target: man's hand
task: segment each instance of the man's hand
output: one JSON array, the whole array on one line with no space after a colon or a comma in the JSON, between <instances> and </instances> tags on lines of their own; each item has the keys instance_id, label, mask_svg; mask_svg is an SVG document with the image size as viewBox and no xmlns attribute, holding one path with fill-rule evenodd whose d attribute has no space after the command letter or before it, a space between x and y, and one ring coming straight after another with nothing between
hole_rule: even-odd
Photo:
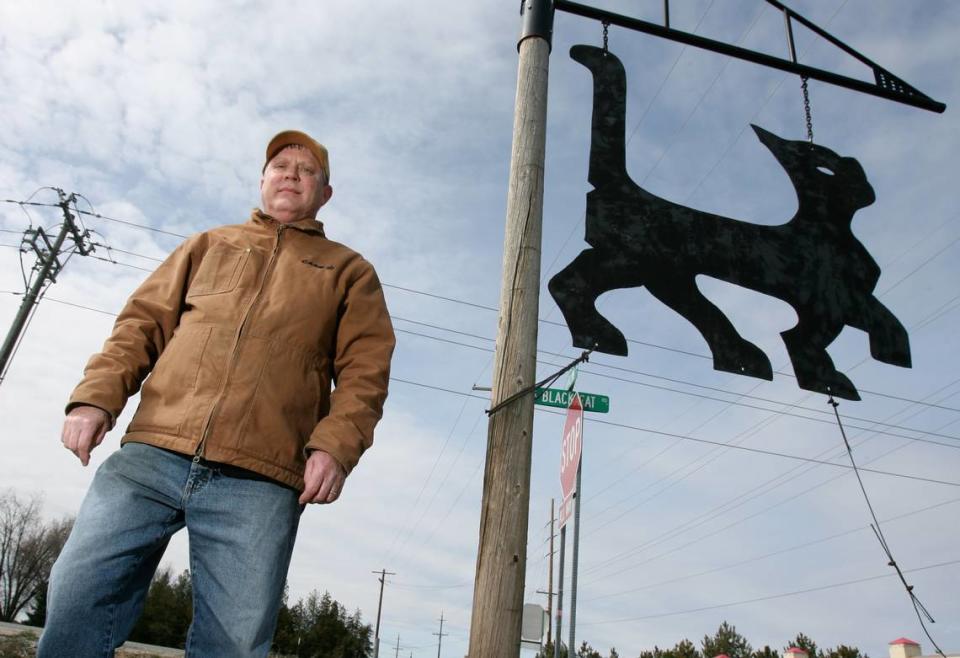
<instances>
[{"instance_id":1,"label":"man's hand","mask_svg":"<svg viewBox=\"0 0 960 658\"><path fill-rule=\"evenodd\" d=\"M98 407L90 406L78 406L71 410L67 415L64 422L61 438L63 445L79 458L83 466L88 466L91 451L101 443L110 427L110 417L108 413Z\"/></svg>"},{"instance_id":2,"label":"man's hand","mask_svg":"<svg viewBox=\"0 0 960 658\"><path fill-rule=\"evenodd\" d=\"M328 453L316 449L309 455L304 473L305 488L299 499L299 504L316 503L324 504L334 502L339 497L346 477L346 473L342 465Z\"/></svg>"}]
</instances>

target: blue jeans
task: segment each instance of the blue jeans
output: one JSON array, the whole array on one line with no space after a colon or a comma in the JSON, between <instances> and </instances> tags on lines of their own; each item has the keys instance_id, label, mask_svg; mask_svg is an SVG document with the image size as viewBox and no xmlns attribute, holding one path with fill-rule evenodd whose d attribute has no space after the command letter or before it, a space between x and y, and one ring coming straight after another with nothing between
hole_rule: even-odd
<instances>
[{"instance_id":1,"label":"blue jeans","mask_svg":"<svg viewBox=\"0 0 960 658\"><path fill-rule=\"evenodd\" d=\"M188 529L193 596L193 618L186 644L186 655L201 658L266 656L271 644L301 510L295 490L276 483L242 476L244 472L204 462L194 463L191 458L142 444L128 443L102 463L81 507L68 540L51 573L46 626L38 646L37 658L113 657L114 649L125 641L142 611L147 589L170 537L184 526Z\"/></svg>"}]
</instances>

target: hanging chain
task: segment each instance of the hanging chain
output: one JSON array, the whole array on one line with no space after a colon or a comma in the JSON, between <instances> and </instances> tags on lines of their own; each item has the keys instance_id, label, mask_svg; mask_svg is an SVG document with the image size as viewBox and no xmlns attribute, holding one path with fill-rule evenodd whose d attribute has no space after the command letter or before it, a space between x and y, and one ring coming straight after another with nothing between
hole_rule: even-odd
<instances>
[{"instance_id":1,"label":"hanging chain","mask_svg":"<svg viewBox=\"0 0 960 658\"><path fill-rule=\"evenodd\" d=\"M603 53L606 54L608 53L608 36L609 22L603 22Z\"/></svg>"},{"instance_id":2,"label":"hanging chain","mask_svg":"<svg viewBox=\"0 0 960 658\"><path fill-rule=\"evenodd\" d=\"M812 118L808 86L808 78L805 76L801 76L801 87L802 91L804 108L808 142L813 143L814 139L813 133Z\"/></svg>"}]
</instances>

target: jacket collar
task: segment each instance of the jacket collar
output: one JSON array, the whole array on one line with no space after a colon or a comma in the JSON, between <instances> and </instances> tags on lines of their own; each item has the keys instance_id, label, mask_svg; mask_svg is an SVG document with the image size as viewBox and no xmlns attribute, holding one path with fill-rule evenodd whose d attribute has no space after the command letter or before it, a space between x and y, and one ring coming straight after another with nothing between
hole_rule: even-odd
<instances>
[{"instance_id":1,"label":"jacket collar","mask_svg":"<svg viewBox=\"0 0 960 658\"><path fill-rule=\"evenodd\" d=\"M287 226L301 231L306 233L319 235L321 237L325 237L323 223L315 219L305 218L297 221L284 224ZM265 226L275 227L282 224L258 208L254 208L250 220L253 223Z\"/></svg>"}]
</instances>

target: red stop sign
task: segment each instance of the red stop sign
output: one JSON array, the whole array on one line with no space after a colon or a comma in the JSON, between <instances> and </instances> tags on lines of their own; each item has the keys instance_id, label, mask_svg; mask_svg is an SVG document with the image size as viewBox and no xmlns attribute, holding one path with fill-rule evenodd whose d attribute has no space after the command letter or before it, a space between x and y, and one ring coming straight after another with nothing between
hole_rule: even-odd
<instances>
[{"instance_id":1,"label":"red stop sign","mask_svg":"<svg viewBox=\"0 0 960 658\"><path fill-rule=\"evenodd\" d=\"M570 498L576 489L576 476L581 457L582 443L583 409L579 394L575 393L571 399L564 427L561 448L561 463L560 474L561 486L564 499Z\"/></svg>"}]
</instances>

